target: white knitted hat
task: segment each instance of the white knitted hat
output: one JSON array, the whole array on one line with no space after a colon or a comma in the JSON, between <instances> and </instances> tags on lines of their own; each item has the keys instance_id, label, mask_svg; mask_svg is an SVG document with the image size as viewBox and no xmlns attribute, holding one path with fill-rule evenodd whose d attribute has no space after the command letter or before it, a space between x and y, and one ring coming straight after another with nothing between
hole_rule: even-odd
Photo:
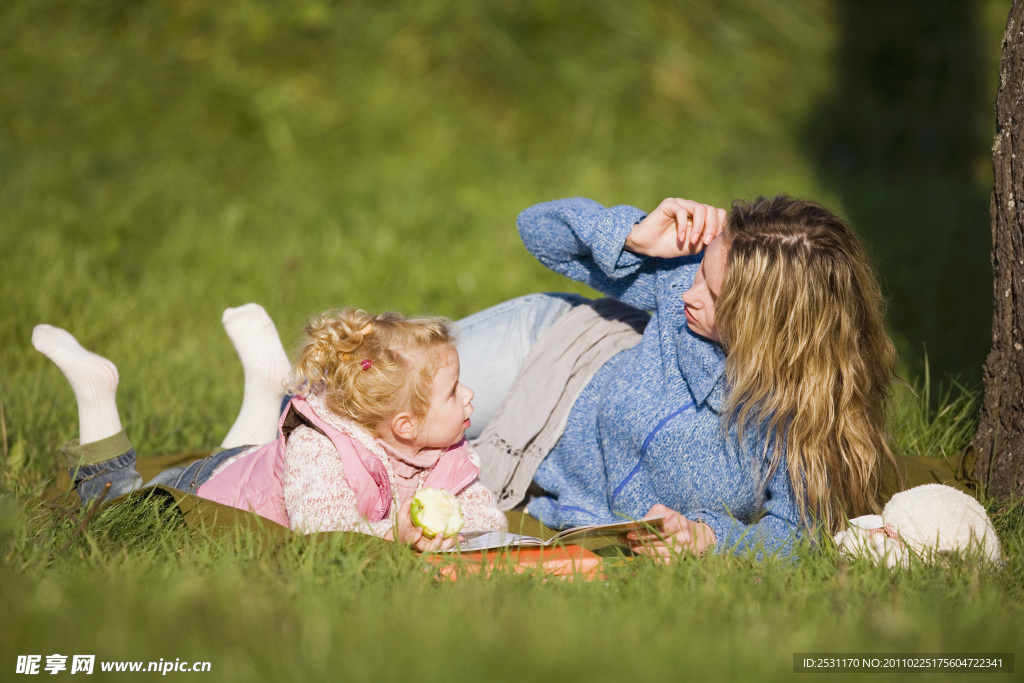
<instances>
[{"instance_id":1,"label":"white knitted hat","mask_svg":"<svg viewBox=\"0 0 1024 683\"><path fill-rule=\"evenodd\" d=\"M983 506L974 498L952 487L938 484L927 484L895 494L879 515L870 515L850 520L850 528L836 534L834 540L844 555L865 557L891 566L909 566L911 553L928 562L936 562L951 553L971 553L997 563L1001 558L1000 546L995 530Z\"/></svg>"}]
</instances>

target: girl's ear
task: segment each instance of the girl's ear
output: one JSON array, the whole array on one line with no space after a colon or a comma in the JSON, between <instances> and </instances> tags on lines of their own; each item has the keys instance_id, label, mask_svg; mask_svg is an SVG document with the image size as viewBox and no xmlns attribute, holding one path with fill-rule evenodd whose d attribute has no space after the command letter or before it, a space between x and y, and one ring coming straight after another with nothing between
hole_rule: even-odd
<instances>
[{"instance_id":1,"label":"girl's ear","mask_svg":"<svg viewBox=\"0 0 1024 683\"><path fill-rule=\"evenodd\" d=\"M417 435L419 425L419 421L413 414L406 412L402 412L391 418L391 430L394 435L400 439L408 441L414 441Z\"/></svg>"}]
</instances>

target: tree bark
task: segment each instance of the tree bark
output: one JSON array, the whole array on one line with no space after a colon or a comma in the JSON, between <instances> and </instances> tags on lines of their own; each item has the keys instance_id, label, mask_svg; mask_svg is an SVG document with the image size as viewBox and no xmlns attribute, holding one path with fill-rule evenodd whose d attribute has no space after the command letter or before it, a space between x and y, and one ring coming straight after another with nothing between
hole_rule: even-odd
<instances>
[{"instance_id":1,"label":"tree bark","mask_svg":"<svg viewBox=\"0 0 1024 683\"><path fill-rule=\"evenodd\" d=\"M996 132L993 149L994 189L990 205L993 243L992 262L994 282L992 346L984 368L984 402L974 445L977 456L976 473L991 495L1002 497L1015 493L1024 493L1024 334L1024 215L1017 202L1024 201L1024 0L1013 0L1003 41L998 93L996 103Z\"/></svg>"}]
</instances>

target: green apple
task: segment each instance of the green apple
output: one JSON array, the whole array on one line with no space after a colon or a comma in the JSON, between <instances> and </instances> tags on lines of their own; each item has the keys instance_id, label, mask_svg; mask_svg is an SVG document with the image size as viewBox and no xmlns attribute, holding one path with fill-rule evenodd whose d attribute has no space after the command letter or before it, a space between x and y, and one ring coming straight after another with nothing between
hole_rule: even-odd
<instances>
[{"instance_id":1,"label":"green apple","mask_svg":"<svg viewBox=\"0 0 1024 683\"><path fill-rule=\"evenodd\" d=\"M460 504L455 496L444 490L432 488L424 488L417 492L413 498L410 511L411 519L414 525L422 529L425 536L432 538L440 534L447 537L453 537L461 530L464 524Z\"/></svg>"}]
</instances>

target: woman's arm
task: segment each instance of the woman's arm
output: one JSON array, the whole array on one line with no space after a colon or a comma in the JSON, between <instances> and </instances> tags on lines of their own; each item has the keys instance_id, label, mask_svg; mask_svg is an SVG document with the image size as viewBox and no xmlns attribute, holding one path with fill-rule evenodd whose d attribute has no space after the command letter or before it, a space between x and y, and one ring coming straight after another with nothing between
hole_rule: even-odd
<instances>
[{"instance_id":1,"label":"woman's arm","mask_svg":"<svg viewBox=\"0 0 1024 683\"><path fill-rule=\"evenodd\" d=\"M655 307L656 272L660 269L677 265L664 261L699 253L724 226L724 211L686 200L666 199L649 217L635 207L621 206L606 208L592 200L578 198L549 202L522 211L516 223L526 248L545 265L555 271L632 305L649 310Z\"/></svg>"},{"instance_id":2,"label":"woman's arm","mask_svg":"<svg viewBox=\"0 0 1024 683\"><path fill-rule=\"evenodd\" d=\"M687 514L692 519L702 522L712 529L717 538L717 548L719 552L732 551L739 553L754 549L759 559L766 553L773 554L789 555L803 531L802 521L790 483L784 456L766 485L763 514L759 520L751 524L744 524L732 518L727 512L707 510L694 511Z\"/></svg>"},{"instance_id":3,"label":"woman's arm","mask_svg":"<svg viewBox=\"0 0 1024 683\"><path fill-rule=\"evenodd\" d=\"M703 555L709 547L715 546L717 540L714 531L705 523L691 520L680 513L661 504L656 504L645 514L645 519L664 518L663 528L657 532L642 530L632 531L625 535L624 541L636 554L647 555L668 563L680 554L687 553L699 556Z\"/></svg>"},{"instance_id":4,"label":"woman's arm","mask_svg":"<svg viewBox=\"0 0 1024 683\"><path fill-rule=\"evenodd\" d=\"M724 228L727 214L725 210L696 202L679 198L669 198L662 201L657 209L633 227L624 244L625 249L633 253L658 258L673 258L697 254L713 241Z\"/></svg>"},{"instance_id":5,"label":"woman's arm","mask_svg":"<svg viewBox=\"0 0 1024 683\"><path fill-rule=\"evenodd\" d=\"M774 475L765 493L764 515L753 524L744 524L734 519L725 512L705 510L688 513L689 519L705 523L717 537L717 550L721 552L732 551L740 554L754 549L759 560L766 554L790 555L803 532L803 528L784 466L780 466ZM780 486L779 479L786 480L784 486Z\"/></svg>"},{"instance_id":6,"label":"woman's arm","mask_svg":"<svg viewBox=\"0 0 1024 683\"><path fill-rule=\"evenodd\" d=\"M771 478L766 489L763 515L756 523L744 524L732 518L727 512L708 510L688 511L685 516L660 504L652 507L647 517L667 515L669 517L663 534L665 542L647 532L635 533L625 540L636 552L662 558L668 561L680 553L703 554L713 545L718 552L732 551L740 554L754 548L759 560L766 554L789 555L801 534L802 526L785 465L784 459Z\"/></svg>"}]
</instances>

